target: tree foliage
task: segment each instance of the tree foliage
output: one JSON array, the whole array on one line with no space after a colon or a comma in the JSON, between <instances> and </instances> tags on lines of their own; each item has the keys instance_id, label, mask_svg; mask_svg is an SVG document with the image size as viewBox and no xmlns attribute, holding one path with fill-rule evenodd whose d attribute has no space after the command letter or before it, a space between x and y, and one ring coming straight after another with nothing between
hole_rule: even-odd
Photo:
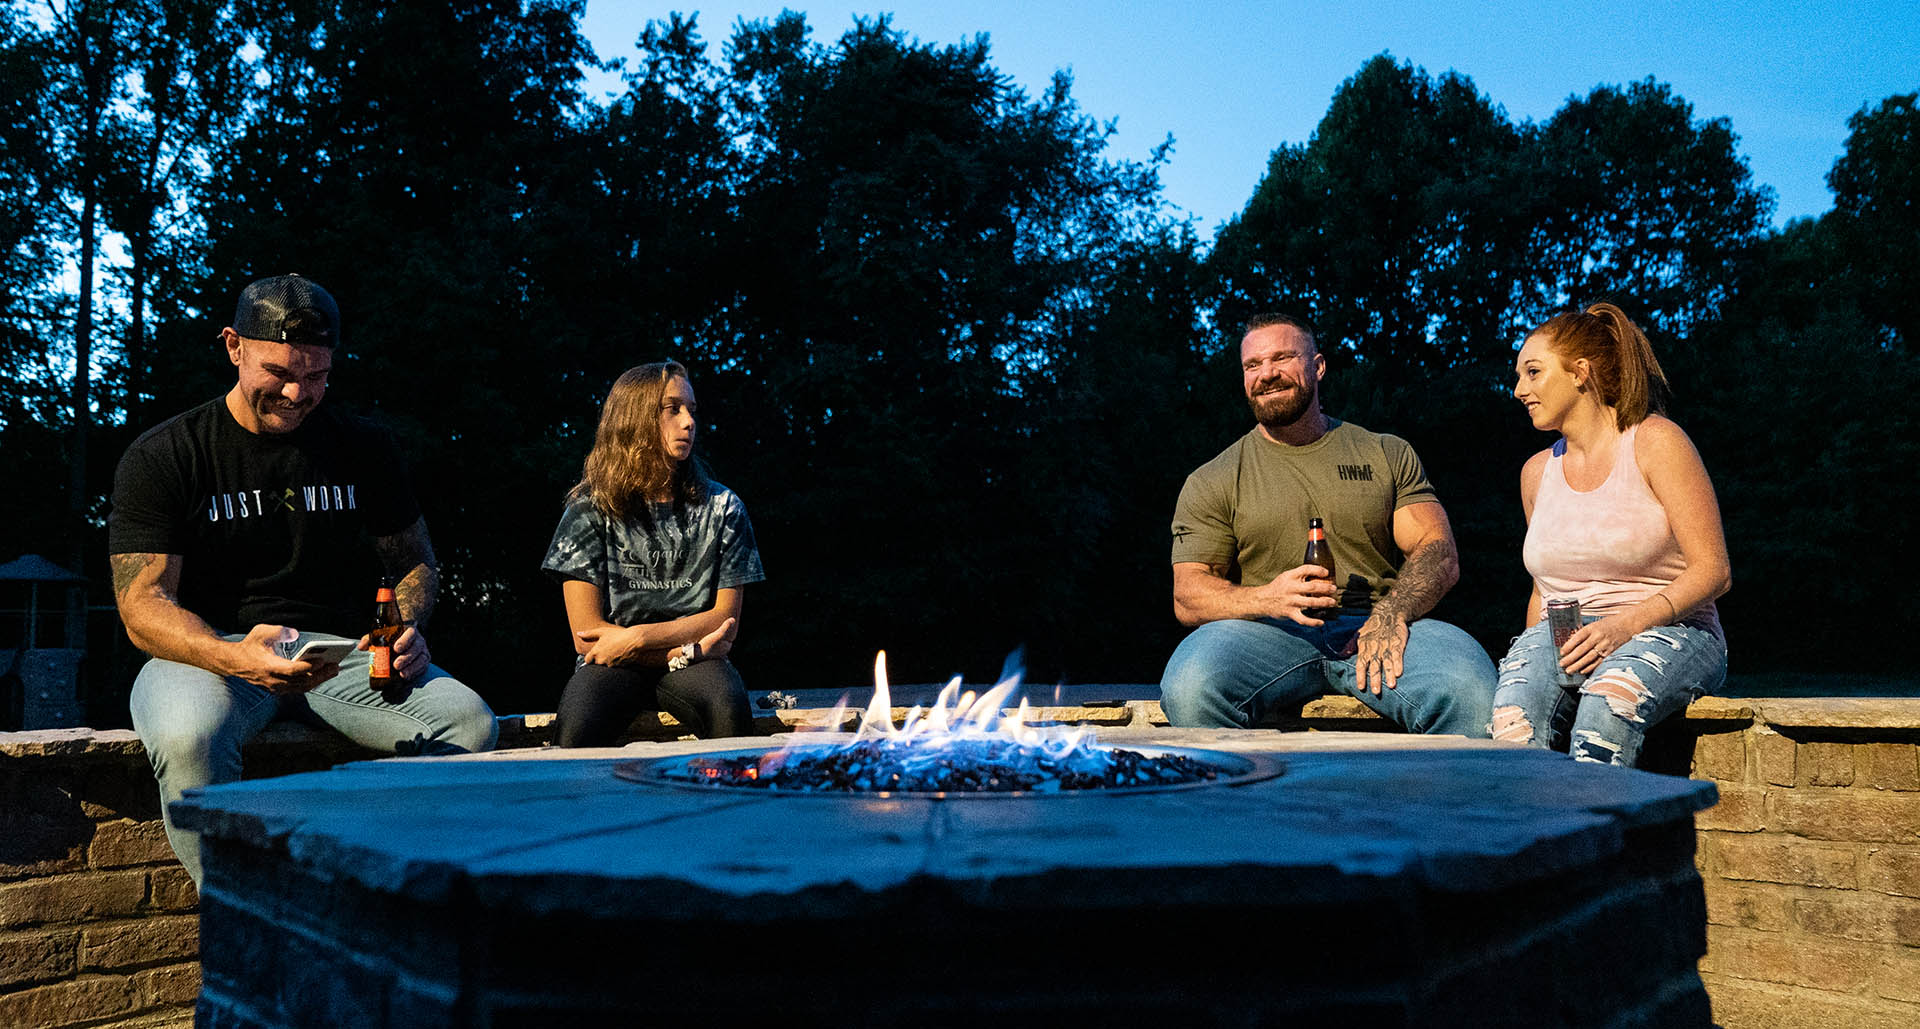
<instances>
[{"instance_id":1,"label":"tree foliage","mask_svg":"<svg viewBox=\"0 0 1920 1029\"><path fill-rule=\"evenodd\" d=\"M1835 197L1835 208L1829 219L1835 253L1844 256L1843 272L1863 311L1886 331L1888 344L1913 352L1920 349L1920 274L1913 259L1920 250L1920 93L1891 96L1870 110L1864 108L1849 119L1850 134L1846 149L1827 179Z\"/></svg>"},{"instance_id":2,"label":"tree foliage","mask_svg":"<svg viewBox=\"0 0 1920 1029\"><path fill-rule=\"evenodd\" d=\"M1211 258L1221 326L1230 328L1255 311L1286 307L1313 321L1335 357L1376 363L1384 382L1408 382L1467 360L1474 340L1504 333L1524 268L1529 210L1515 207L1521 135L1465 77L1449 73L1436 82L1417 69L1382 56L1372 59L1337 91L1327 114L1306 145L1280 147L1245 210L1223 228Z\"/></svg>"}]
</instances>

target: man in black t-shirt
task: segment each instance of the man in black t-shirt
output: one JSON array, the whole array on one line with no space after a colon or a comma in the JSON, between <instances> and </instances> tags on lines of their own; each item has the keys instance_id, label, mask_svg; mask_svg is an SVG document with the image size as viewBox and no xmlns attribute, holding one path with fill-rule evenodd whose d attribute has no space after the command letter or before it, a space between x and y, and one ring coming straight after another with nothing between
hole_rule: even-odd
<instances>
[{"instance_id":1,"label":"man in black t-shirt","mask_svg":"<svg viewBox=\"0 0 1920 1029\"><path fill-rule=\"evenodd\" d=\"M438 575L428 535L393 441L377 427L321 406L339 337L338 308L323 288L297 275L256 281L241 293L233 324L220 335L238 378L230 392L151 428L129 447L116 472L108 539L116 602L130 639L152 657L136 678L130 702L133 721L156 771L170 842L197 884L202 875L197 834L175 829L165 806L191 788L240 778L242 745L277 717L325 725L368 747L409 755L489 750L497 735L492 711L473 691L434 665L421 629L432 611ZM405 686L384 696L370 686L369 626L376 584L384 573L409 626L392 647L393 671ZM356 639L358 646L341 661L290 658L306 640Z\"/></svg>"}]
</instances>

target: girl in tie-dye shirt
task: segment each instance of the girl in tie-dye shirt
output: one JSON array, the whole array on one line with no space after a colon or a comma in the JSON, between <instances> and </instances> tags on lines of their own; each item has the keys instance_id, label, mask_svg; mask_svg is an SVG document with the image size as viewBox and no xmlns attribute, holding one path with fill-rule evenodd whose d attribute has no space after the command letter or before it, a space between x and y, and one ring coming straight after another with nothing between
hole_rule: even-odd
<instances>
[{"instance_id":1,"label":"girl in tie-dye shirt","mask_svg":"<svg viewBox=\"0 0 1920 1029\"><path fill-rule=\"evenodd\" d=\"M572 489L542 566L560 580L577 659L557 709L560 746L612 746L641 710L664 710L702 738L748 735L753 726L744 683L727 656L738 633L745 585L764 579L751 525L739 496L711 479L693 453L696 401L685 367L670 361L631 368L616 380L607 398L581 481Z\"/></svg>"}]
</instances>

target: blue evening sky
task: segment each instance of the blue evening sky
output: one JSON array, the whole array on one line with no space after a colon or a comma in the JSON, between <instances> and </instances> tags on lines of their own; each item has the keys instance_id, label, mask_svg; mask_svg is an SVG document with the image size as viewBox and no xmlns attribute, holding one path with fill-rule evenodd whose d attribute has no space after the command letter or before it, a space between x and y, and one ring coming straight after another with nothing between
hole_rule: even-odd
<instances>
[{"instance_id":1,"label":"blue evening sky","mask_svg":"<svg viewBox=\"0 0 1920 1029\"><path fill-rule=\"evenodd\" d=\"M967 0L892 0L869 5L741 2L707 6L628 0L590 0L582 28L601 58L627 57L647 19L694 12L714 58L738 20L772 18L785 6L806 13L815 41L831 43L852 25L854 16L892 12L894 27L925 42L949 44L987 33L993 66L1036 95L1057 69L1070 70L1079 107L1098 120L1118 119L1111 155L1139 160L1170 133L1176 148L1162 176L1165 197L1192 216L1204 240L1242 208L1258 183L1273 148L1308 140L1339 84L1382 50L1436 75L1459 70L1515 120L1545 120L1571 95L1651 77L1672 85L1700 117L1727 117L1755 178L1778 194L1777 224L1832 208L1824 177L1843 149L1849 115L1892 94L1920 90L1920 3L1885 0L1832 4L1789 0L1504 4L1451 2L1313 3L1248 0ZM620 88L612 76L589 81L595 95Z\"/></svg>"}]
</instances>

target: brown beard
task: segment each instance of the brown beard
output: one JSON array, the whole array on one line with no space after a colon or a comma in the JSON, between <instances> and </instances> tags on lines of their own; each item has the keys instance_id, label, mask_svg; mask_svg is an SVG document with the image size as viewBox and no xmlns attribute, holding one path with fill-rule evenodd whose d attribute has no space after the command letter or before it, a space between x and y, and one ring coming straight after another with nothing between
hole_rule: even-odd
<instances>
[{"instance_id":1,"label":"brown beard","mask_svg":"<svg viewBox=\"0 0 1920 1029\"><path fill-rule=\"evenodd\" d=\"M1270 429L1279 429L1295 423L1310 409L1317 395L1317 384L1304 382L1295 384L1294 389L1285 398L1270 398L1248 397L1249 407L1258 423Z\"/></svg>"}]
</instances>

